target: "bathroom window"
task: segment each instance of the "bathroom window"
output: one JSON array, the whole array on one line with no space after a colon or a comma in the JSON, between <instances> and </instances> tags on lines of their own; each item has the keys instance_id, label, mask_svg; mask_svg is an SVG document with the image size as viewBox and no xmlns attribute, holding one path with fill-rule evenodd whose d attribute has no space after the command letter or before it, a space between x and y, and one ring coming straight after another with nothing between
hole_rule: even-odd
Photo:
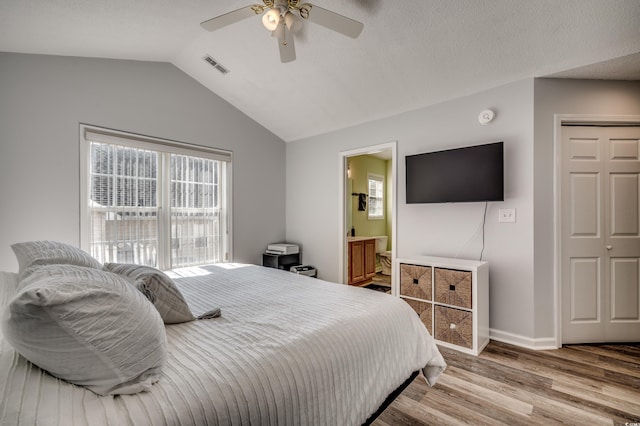
<instances>
[{"instance_id":1,"label":"bathroom window","mask_svg":"<svg viewBox=\"0 0 640 426\"><path fill-rule=\"evenodd\" d=\"M384 176L375 174L368 174L368 193L369 199L368 220L377 220L384 219Z\"/></svg>"}]
</instances>

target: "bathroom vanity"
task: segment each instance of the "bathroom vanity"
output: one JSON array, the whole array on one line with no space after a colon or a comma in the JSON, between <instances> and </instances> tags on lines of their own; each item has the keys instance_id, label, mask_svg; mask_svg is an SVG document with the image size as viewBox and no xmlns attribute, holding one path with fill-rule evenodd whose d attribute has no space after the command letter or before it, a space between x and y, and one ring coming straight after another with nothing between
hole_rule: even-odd
<instances>
[{"instance_id":1,"label":"bathroom vanity","mask_svg":"<svg viewBox=\"0 0 640 426\"><path fill-rule=\"evenodd\" d=\"M348 247L348 284L359 286L369 284L376 273L376 241L374 237L347 237Z\"/></svg>"}]
</instances>

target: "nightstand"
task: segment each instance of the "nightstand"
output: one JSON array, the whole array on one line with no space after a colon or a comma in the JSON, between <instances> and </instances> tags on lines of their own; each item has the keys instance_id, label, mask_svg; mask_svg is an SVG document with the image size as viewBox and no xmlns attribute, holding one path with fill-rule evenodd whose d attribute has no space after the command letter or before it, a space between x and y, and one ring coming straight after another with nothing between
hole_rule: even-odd
<instances>
[{"instance_id":1,"label":"nightstand","mask_svg":"<svg viewBox=\"0 0 640 426\"><path fill-rule=\"evenodd\" d=\"M263 253L263 266L280 269L285 269L283 270L289 271L292 266L300 265L301 263L300 253L290 254L279 254Z\"/></svg>"}]
</instances>

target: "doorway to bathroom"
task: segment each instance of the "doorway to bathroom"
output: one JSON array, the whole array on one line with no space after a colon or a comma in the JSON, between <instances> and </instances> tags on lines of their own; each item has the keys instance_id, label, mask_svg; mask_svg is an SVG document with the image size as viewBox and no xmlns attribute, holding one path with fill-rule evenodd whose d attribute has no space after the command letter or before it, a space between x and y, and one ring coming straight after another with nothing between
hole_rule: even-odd
<instances>
[{"instance_id":1,"label":"doorway to bathroom","mask_svg":"<svg viewBox=\"0 0 640 426\"><path fill-rule=\"evenodd\" d=\"M339 195L340 215L339 276L344 284L354 283L354 271L358 270L359 257L368 257L369 253L365 249L361 254L353 243L364 240L372 243L363 247L375 247L375 270L371 269L370 262L362 259L363 278L358 285L364 285L375 290L393 293L395 277L396 218L397 170L396 164L397 146L396 141L348 151L340 152L340 188Z\"/></svg>"}]
</instances>

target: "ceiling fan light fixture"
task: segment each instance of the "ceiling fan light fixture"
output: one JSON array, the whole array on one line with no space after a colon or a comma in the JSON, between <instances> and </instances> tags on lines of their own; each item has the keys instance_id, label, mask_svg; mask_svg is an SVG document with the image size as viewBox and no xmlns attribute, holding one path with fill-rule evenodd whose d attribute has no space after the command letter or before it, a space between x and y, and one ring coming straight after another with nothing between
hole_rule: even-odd
<instances>
[{"instance_id":1,"label":"ceiling fan light fixture","mask_svg":"<svg viewBox=\"0 0 640 426\"><path fill-rule=\"evenodd\" d=\"M302 26L302 22L301 18L294 14L294 13L287 11L284 16L284 20L288 30L293 33L295 33L299 31Z\"/></svg>"},{"instance_id":2,"label":"ceiling fan light fixture","mask_svg":"<svg viewBox=\"0 0 640 426\"><path fill-rule=\"evenodd\" d=\"M365 26L360 22L323 8L306 3L301 2L305 0L262 0L262 4L254 4L246 6L204 21L200 24L205 30L214 31L253 16L260 15L264 26L270 32L272 37L277 38L282 63L293 62L296 58L294 33L299 32L304 19L349 37L357 38Z\"/></svg>"},{"instance_id":3,"label":"ceiling fan light fixture","mask_svg":"<svg viewBox=\"0 0 640 426\"><path fill-rule=\"evenodd\" d=\"M270 9L263 15L262 20L263 24L268 31L274 31L277 27L280 20L280 12L276 9Z\"/></svg>"}]
</instances>

